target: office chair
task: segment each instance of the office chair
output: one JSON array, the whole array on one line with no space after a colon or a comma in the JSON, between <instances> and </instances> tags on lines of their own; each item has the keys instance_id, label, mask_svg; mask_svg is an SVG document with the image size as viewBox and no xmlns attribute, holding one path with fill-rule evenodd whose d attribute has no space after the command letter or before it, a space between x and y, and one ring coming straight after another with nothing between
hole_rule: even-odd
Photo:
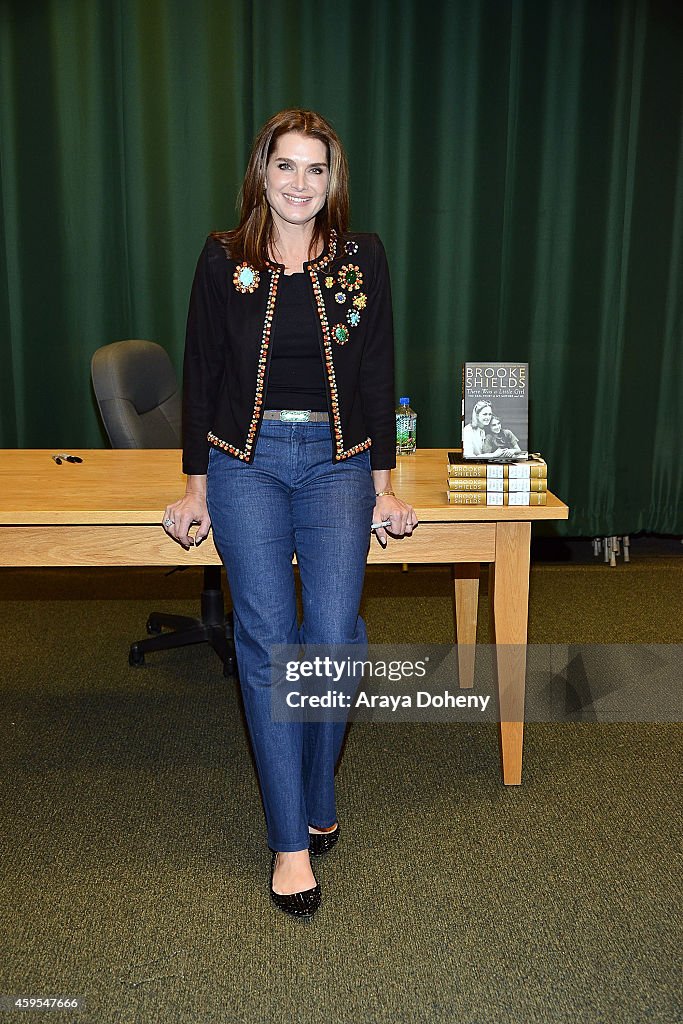
<instances>
[{"instance_id":1,"label":"office chair","mask_svg":"<svg viewBox=\"0 0 683 1024\"><path fill-rule=\"evenodd\" d=\"M179 448L181 444L181 399L175 372L167 352L158 344L145 340L124 340L102 346L94 354L91 361L91 378L102 421L113 448ZM204 570L204 585L201 596L201 618L151 612L147 622L147 632L151 636L130 645L129 664L137 666L144 664L145 653L207 641L222 660L225 677L237 673L231 619L225 615L220 566L206 566Z\"/></svg>"}]
</instances>

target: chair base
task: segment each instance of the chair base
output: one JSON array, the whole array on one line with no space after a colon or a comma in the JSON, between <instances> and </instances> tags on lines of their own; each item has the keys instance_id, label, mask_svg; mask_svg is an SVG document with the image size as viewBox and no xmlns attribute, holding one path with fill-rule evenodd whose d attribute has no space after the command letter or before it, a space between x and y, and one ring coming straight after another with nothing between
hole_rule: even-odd
<instances>
[{"instance_id":1,"label":"chair base","mask_svg":"<svg viewBox=\"0 0 683 1024\"><path fill-rule=\"evenodd\" d=\"M231 616L226 616L221 585L220 568L212 566L204 569L204 588L201 595L201 618L154 612L150 614L147 623L147 632L152 635L131 645L129 653L129 665L137 667L145 664L145 654L207 641L222 660L224 676L236 676L237 672ZM163 634L162 629L170 630Z\"/></svg>"}]
</instances>

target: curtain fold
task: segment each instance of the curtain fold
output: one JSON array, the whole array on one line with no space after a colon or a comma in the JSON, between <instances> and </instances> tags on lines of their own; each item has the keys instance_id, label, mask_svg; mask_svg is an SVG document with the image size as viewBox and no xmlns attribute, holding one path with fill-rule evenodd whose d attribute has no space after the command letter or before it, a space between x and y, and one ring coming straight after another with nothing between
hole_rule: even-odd
<instances>
[{"instance_id":1,"label":"curtain fold","mask_svg":"<svg viewBox=\"0 0 683 1024\"><path fill-rule=\"evenodd\" d=\"M419 446L455 446L459 435L460 371L464 360L529 360L531 392L530 444L548 459L550 486L573 508L565 533L580 535L650 531L683 534L681 447L672 442L680 422L683 310L683 17L677 4L651 0L433 0L428 9L414 0L350 0L333 8L303 0L0 0L0 172L3 267L0 279L3 372L0 376L0 446L68 448L104 444L89 384L89 358L98 346L124 337L148 337L164 345L180 368L187 301L195 262L207 232L235 223L235 201L253 133L272 112L292 104L315 108L332 120L347 145L352 173L352 227L381 233L391 263L397 335L397 394L408 394L418 413Z\"/></svg>"}]
</instances>

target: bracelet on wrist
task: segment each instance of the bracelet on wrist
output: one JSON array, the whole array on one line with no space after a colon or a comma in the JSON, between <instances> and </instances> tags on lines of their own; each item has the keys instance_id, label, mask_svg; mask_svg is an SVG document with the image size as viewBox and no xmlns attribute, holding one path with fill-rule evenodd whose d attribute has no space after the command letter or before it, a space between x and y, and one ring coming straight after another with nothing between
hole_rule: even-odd
<instances>
[{"instance_id":1,"label":"bracelet on wrist","mask_svg":"<svg viewBox=\"0 0 683 1024\"><path fill-rule=\"evenodd\" d=\"M393 490L389 489L387 490L383 490L379 492L375 492L375 496L378 497L384 496L386 495L395 496L395 492Z\"/></svg>"}]
</instances>

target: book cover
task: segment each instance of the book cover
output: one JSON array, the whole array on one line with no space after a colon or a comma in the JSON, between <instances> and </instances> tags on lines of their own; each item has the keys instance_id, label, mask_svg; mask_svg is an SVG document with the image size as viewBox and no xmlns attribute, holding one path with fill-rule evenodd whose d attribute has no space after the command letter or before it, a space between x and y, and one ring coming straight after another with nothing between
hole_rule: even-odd
<instances>
[{"instance_id":1,"label":"book cover","mask_svg":"<svg viewBox=\"0 0 683 1024\"><path fill-rule=\"evenodd\" d=\"M547 465L540 455L535 454L526 459L518 461L513 464L505 464L468 461L464 460L461 449L448 453L448 478L481 478L485 479L517 477L536 478L547 478Z\"/></svg>"},{"instance_id":2,"label":"book cover","mask_svg":"<svg viewBox=\"0 0 683 1024\"><path fill-rule=\"evenodd\" d=\"M484 491L458 491L449 489L446 493L447 499L450 504L462 505L497 506L511 505L528 506L538 506L547 504L547 491L519 491L509 492L488 490Z\"/></svg>"},{"instance_id":3,"label":"book cover","mask_svg":"<svg viewBox=\"0 0 683 1024\"><path fill-rule=\"evenodd\" d=\"M528 363L486 362L465 362L463 369L462 431L463 459L474 459L510 461L528 456Z\"/></svg>"}]
</instances>

